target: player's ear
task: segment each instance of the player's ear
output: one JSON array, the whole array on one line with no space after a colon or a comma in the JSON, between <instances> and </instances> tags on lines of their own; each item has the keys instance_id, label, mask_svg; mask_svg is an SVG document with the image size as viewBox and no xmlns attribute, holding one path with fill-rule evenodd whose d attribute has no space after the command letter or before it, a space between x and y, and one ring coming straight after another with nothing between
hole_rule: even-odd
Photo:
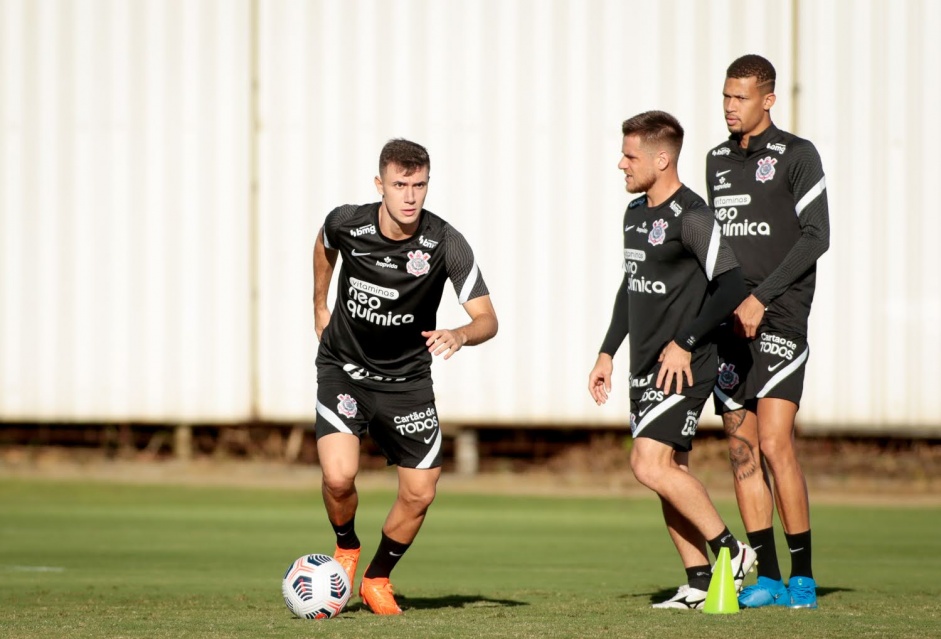
<instances>
[{"instance_id":1,"label":"player's ear","mask_svg":"<svg viewBox=\"0 0 941 639\"><path fill-rule=\"evenodd\" d=\"M382 180L381 180L380 176L376 176L374 179L375 185L377 190L380 195L384 195Z\"/></svg>"},{"instance_id":2,"label":"player's ear","mask_svg":"<svg viewBox=\"0 0 941 639\"><path fill-rule=\"evenodd\" d=\"M660 150L657 155L657 166L660 171L665 170L669 166L670 162L670 158L668 152L665 150Z\"/></svg>"},{"instance_id":3,"label":"player's ear","mask_svg":"<svg viewBox=\"0 0 941 639\"><path fill-rule=\"evenodd\" d=\"M763 110L769 111L775 103L776 99L776 95L772 92L765 95L763 99Z\"/></svg>"}]
</instances>

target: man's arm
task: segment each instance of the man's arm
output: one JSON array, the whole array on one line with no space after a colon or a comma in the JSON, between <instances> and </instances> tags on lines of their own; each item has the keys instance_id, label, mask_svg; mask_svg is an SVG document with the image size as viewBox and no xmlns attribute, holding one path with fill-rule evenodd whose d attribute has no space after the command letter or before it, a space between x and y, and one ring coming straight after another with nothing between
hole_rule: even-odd
<instances>
[{"instance_id":1,"label":"man's arm","mask_svg":"<svg viewBox=\"0 0 941 639\"><path fill-rule=\"evenodd\" d=\"M629 277L626 273L616 296L611 320L595 364L589 375L588 391L598 406L605 403L611 390L611 379L613 371L613 357L620 346L629 333Z\"/></svg>"},{"instance_id":2,"label":"man's arm","mask_svg":"<svg viewBox=\"0 0 941 639\"><path fill-rule=\"evenodd\" d=\"M809 270L829 248L829 217L825 178L819 156L813 145L808 142L795 148L796 159L791 163L788 177L791 182L795 201L794 213L798 216L801 232L801 236L775 270L753 291L753 295L766 307Z\"/></svg>"},{"instance_id":3,"label":"man's arm","mask_svg":"<svg viewBox=\"0 0 941 639\"><path fill-rule=\"evenodd\" d=\"M798 216L801 236L778 266L742 303L735 311L736 329L743 337L754 338L768 305L787 290L797 279L804 275L829 248L829 217L825 178L819 156L812 144L807 142L795 148L794 153L798 156L791 165L788 175L795 198L794 214Z\"/></svg>"},{"instance_id":4,"label":"man's arm","mask_svg":"<svg viewBox=\"0 0 941 639\"><path fill-rule=\"evenodd\" d=\"M331 281L338 255L338 251L334 249L327 249L323 240L324 230L322 226L317 234L313 254L313 276L314 284L313 297L315 321L315 329L318 340L320 340L323 332L330 320L331 313L327 305L327 299Z\"/></svg>"},{"instance_id":5,"label":"man's arm","mask_svg":"<svg viewBox=\"0 0 941 639\"><path fill-rule=\"evenodd\" d=\"M682 393L684 378L690 387L694 382L691 369L691 352L704 336L713 330L732 312L745 296L747 292L739 264L726 239L722 237L718 224L712 215L711 209L705 208L688 211L682 219L682 240L685 248L694 254L699 262L709 283L708 296L702 305L697 317L681 328L680 332L662 350L658 360L661 365L655 385L669 394L674 384L677 393Z\"/></svg>"},{"instance_id":6,"label":"man's arm","mask_svg":"<svg viewBox=\"0 0 941 639\"><path fill-rule=\"evenodd\" d=\"M438 329L430 331L422 331L422 336L426 337L426 345L431 353L436 356L444 353L444 360L448 359L464 346L471 346L480 344L494 337L498 330L498 321L489 294L471 299L464 303L463 307L471 319L469 323L454 329Z\"/></svg>"}]
</instances>

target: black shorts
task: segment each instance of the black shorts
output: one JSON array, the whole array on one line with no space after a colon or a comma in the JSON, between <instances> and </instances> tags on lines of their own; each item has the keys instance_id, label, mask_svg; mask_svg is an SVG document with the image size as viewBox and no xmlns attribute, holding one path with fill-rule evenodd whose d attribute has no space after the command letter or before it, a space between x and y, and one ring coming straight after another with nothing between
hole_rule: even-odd
<instances>
[{"instance_id":1,"label":"black shorts","mask_svg":"<svg viewBox=\"0 0 941 639\"><path fill-rule=\"evenodd\" d=\"M630 425L633 438L646 437L670 445L677 451L686 452L692 450L692 441L697 429L699 418L707 398L688 397L674 393L667 395L655 388L648 388L640 399L631 399Z\"/></svg>"},{"instance_id":2,"label":"black shorts","mask_svg":"<svg viewBox=\"0 0 941 639\"><path fill-rule=\"evenodd\" d=\"M717 340L719 365L717 381L714 390L715 411L718 415L745 407L754 410L755 401L762 398L776 398L788 400L799 406L802 395L804 377L809 350L806 338L791 336L765 329L759 331L755 340L742 339L723 327Z\"/></svg>"},{"instance_id":3,"label":"black shorts","mask_svg":"<svg viewBox=\"0 0 941 639\"><path fill-rule=\"evenodd\" d=\"M358 385L341 371L332 371L321 369L318 375L318 381L315 431L318 439L326 435L339 432L353 434L361 439L368 432L384 454L389 464L409 468L425 469L441 467L442 461L442 437L437 415L434 393L432 387L400 391L379 391Z\"/></svg>"}]
</instances>

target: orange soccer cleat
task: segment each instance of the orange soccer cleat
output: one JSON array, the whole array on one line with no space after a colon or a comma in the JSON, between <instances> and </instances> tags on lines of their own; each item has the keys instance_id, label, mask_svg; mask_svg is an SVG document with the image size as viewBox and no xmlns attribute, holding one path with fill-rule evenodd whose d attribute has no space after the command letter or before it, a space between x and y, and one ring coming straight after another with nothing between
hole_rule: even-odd
<instances>
[{"instance_id":1,"label":"orange soccer cleat","mask_svg":"<svg viewBox=\"0 0 941 639\"><path fill-rule=\"evenodd\" d=\"M349 578L350 590L354 591L354 580L360 554L360 548L352 549L343 549L336 547L334 555L334 559L342 565L346 572Z\"/></svg>"},{"instance_id":2,"label":"orange soccer cleat","mask_svg":"<svg viewBox=\"0 0 941 639\"><path fill-rule=\"evenodd\" d=\"M388 578L364 578L361 583L360 596L373 613L380 615L397 615L402 614L402 610L396 603L394 596L393 588Z\"/></svg>"}]
</instances>

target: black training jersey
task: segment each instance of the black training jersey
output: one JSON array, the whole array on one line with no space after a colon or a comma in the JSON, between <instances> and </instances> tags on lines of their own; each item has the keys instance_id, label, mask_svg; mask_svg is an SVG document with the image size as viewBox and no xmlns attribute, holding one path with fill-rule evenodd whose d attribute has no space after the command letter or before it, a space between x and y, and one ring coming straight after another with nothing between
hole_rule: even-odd
<instances>
[{"instance_id":1,"label":"black training jersey","mask_svg":"<svg viewBox=\"0 0 941 639\"><path fill-rule=\"evenodd\" d=\"M697 317L706 298L708 284L714 277L738 266L734 255L722 238L712 212L701 197L684 185L673 196L657 207L648 207L645 195L630 202L624 216L624 287L627 293L630 354L631 398L641 398L647 389L655 390L659 356L663 348ZM717 368L715 344L707 338L692 350L691 368L694 384L682 394L691 397L709 397L714 385Z\"/></svg>"},{"instance_id":2,"label":"black training jersey","mask_svg":"<svg viewBox=\"0 0 941 639\"><path fill-rule=\"evenodd\" d=\"M322 335L316 365L333 365L341 368L354 379L374 388L418 388L432 385L430 367L432 359L420 332L436 329L436 314L446 280L451 279L460 304L489 293L477 266L471 249L464 237L444 220L427 210L422 210L419 228L413 237L399 241L390 240L380 233L378 220L379 202L360 206L347 204L329 212L324 225L324 243L327 248L338 250L342 259L338 277L336 302L329 323Z\"/></svg>"},{"instance_id":3,"label":"black training jersey","mask_svg":"<svg viewBox=\"0 0 941 639\"><path fill-rule=\"evenodd\" d=\"M770 329L793 335L806 336L808 319L815 288L816 260L827 250L829 243L829 221L825 179L819 155L812 143L772 126L759 135L750 137L748 149L740 149L739 136L734 135L708 153L706 165L708 194L717 220L741 264L747 287L767 307L764 322Z\"/></svg>"}]
</instances>

